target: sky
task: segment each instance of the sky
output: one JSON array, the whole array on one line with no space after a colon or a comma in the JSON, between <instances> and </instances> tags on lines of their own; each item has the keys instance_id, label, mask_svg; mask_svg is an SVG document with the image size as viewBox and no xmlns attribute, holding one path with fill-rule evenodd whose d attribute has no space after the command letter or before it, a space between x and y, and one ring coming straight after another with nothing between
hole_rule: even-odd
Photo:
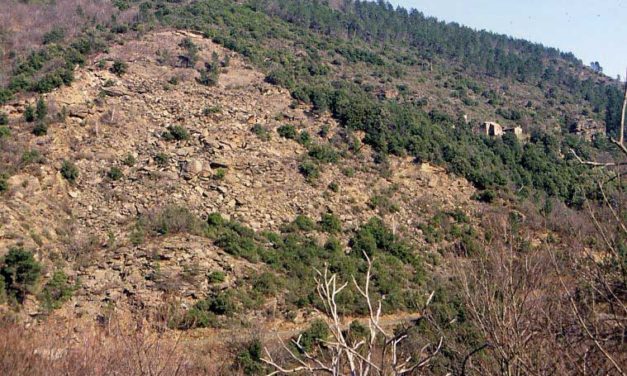
<instances>
[{"instance_id":1,"label":"sky","mask_svg":"<svg viewBox=\"0 0 627 376\"><path fill-rule=\"evenodd\" d=\"M624 79L627 67L627 0L449 0L389 0L392 4L419 10L428 16L434 16L441 20L462 24L479 30L483 29L525 39L573 53L587 65L594 61L598 61L604 69L604 73L612 77L619 75Z\"/></svg>"}]
</instances>

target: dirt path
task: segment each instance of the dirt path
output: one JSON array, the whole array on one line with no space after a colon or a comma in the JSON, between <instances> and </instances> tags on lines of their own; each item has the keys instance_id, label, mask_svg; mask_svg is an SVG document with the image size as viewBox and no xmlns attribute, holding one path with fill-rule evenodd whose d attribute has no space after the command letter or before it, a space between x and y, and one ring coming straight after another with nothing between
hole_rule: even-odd
<instances>
[{"instance_id":1,"label":"dirt path","mask_svg":"<svg viewBox=\"0 0 627 376\"><path fill-rule=\"evenodd\" d=\"M297 335L309 327L311 321L295 325L285 329L285 323L274 323L274 327L267 326L260 330L254 331L246 328L240 329L204 329L195 331L188 337L184 339L185 342L198 345L210 345L223 344L229 342L233 342L244 341L248 339L254 334L270 340L278 338L286 340ZM380 323L383 328L392 328L404 323L408 323L416 321L422 317L420 313L405 313L403 314L387 315L382 317ZM355 318L345 319L341 330L347 329L349 324L355 320L367 326L368 322L368 317Z\"/></svg>"}]
</instances>

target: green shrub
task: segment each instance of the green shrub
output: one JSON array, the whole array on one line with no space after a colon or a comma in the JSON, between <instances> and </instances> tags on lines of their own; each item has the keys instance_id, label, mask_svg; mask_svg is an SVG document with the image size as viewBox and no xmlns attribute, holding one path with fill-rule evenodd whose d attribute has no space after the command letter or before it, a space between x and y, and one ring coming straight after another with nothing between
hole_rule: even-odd
<instances>
[{"instance_id":1,"label":"green shrub","mask_svg":"<svg viewBox=\"0 0 627 376\"><path fill-rule=\"evenodd\" d=\"M122 171L119 167L115 166L114 166L110 168L110 169L107 173L107 177L112 180L115 181L117 181L123 178L124 176L123 172Z\"/></svg>"},{"instance_id":2,"label":"green shrub","mask_svg":"<svg viewBox=\"0 0 627 376\"><path fill-rule=\"evenodd\" d=\"M46 135L48 131L48 127L44 120L38 120L35 125L35 126L32 131L32 133L36 136L41 136Z\"/></svg>"},{"instance_id":3,"label":"green shrub","mask_svg":"<svg viewBox=\"0 0 627 376\"><path fill-rule=\"evenodd\" d=\"M212 114L217 114L221 112L222 111L220 106L212 106L210 107L205 107L203 110L203 114L204 116L208 116ZM253 129L253 133L255 133L254 131Z\"/></svg>"},{"instance_id":4,"label":"green shrub","mask_svg":"<svg viewBox=\"0 0 627 376\"><path fill-rule=\"evenodd\" d=\"M70 285L68 276L62 271L55 271L51 279L47 282L39 295L39 299L44 309L48 312L61 307L63 303L70 299L74 291L74 287L71 283Z\"/></svg>"},{"instance_id":5,"label":"green shrub","mask_svg":"<svg viewBox=\"0 0 627 376\"><path fill-rule=\"evenodd\" d=\"M271 138L271 133L268 131L269 130L260 124L256 124L251 128L251 132L255 134L260 140L265 141L269 141Z\"/></svg>"},{"instance_id":6,"label":"green shrub","mask_svg":"<svg viewBox=\"0 0 627 376\"><path fill-rule=\"evenodd\" d=\"M212 271L214 272L210 272L207 276L207 279L209 284L221 283L225 281L226 277L225 273L221 271Z\"/></svg>"},{"instance_id":7,"label":"green shrub","mask_svg":"<svg viewBox=\"0 0 627 376\"><path fill-rule=\"evenodd\" d=\"M131 232L129 235L129 241L130 241L132 245L137 246L143 244L145 240L145 233L142 227L140 226L136 226Z\"/></svg>"},{"instance_id":8,"label":"green shrub","mask_svg":"<svg viewBox=\"0 0 627 376\"><path fill-rule=\"evenodd\" d=\"M8 190L8 177L4 174L0 174L0 193L4 192L4 191Z\"/></svg>"},{"instance_id":9,"label":"green shrub","mask_svg":"<svg viewBox=\"0 0 627 376\"><path fill-rule=\"evenodd\" d=\"M12 91L8 90L10 89L0 88L0 105L3 104L4 104L10 100L13 96Z\"/></svg>"},{"instance_id":10,"label":"green shrub","mask_svg":"<svg viewBox=\"0 0 627 376\"><path fill-rule=\"evenodd\" d=\"M261 374L264 368L261 360L263 347L261 342L259 339L255 339L244 345L245 347L241 352L237 353L234 366L246 375L256 375Z\"/></svg>"},{"instance_id":11,"label":"green shrub","mask_svg":"<svg viewBox=\"0 0 627 376\"><path fill-rule=\"evenodd\" d=\"M44 34L43 37L42 41L44 45L52 43L56 43L60 42L64 39L65 35L64 30L56 27L50 31Z\"/></svg>"},{"instance_id":12,"label":"green shrub","mask_svg":"<svg viewBox=\"0 0 627 376\"><path fill-rule=\"evenodd\" d=\"M223 180L226 176L227 170L224 168L218 168L215 173L213 177L217 180Z\"/></svg>"},{"instance_id":13,"label":"green shrub","mask_svg":"<svg viewBox=\"0 0 627 376\"><path fill-rule=\"evenodd\" d=\"M22 164L26 165L34 163L43 163L44 159L41 155L39 151L34 149L32 150L27 150L23 152L21 159Z\"/></svg>"},{"instance_id":14,"label":"green shrub","mask_svg":"<svg viewBox=\"0 0 627 376\"><path fill-rule=\"evenodd\" d=\"M122 163L126 166L131 167L135 165L136 163L136 158L130 153L126 155L122 161Z\"/></svg>"},{"instance_id":15,"label":"green shrub","mask_svg":"<svg viewBox=\"0 0 627 376\"><path fill-rule=\"evenodd\" d=\"M339 160L339 155L335 149L331 146L327 145L314 144L309 147L308 155L313 158L323 163L337 163Z\"/></svg>"},{"instance_id":16,"label":"green shrub","mask_svg":"<svg viewBox=\"0 0 627 376\"><path fill-rule=\"evenodd\" d=\"M322 230L328 233L333 234L343 231L342 230L341 222L339 218L331 213L326 213L322 215L320 223Z\"/></svg>"},{"instance_id":17,"label":"green shrub","mask_svg":"<svg viewBox=\"0 0 627 376\"><path fill-rule=\"evenodd\" d=\"M330 126L328 124L324 124L320 129L319 134L320 137L325 138L329 135L330 130Z\"/></svg>"},{"instance_id":18,"label":"green shrub","mask_svg":"<svg viewBox=\"0 0 627 376\"><path fill-rule=\"evenodd\" d=\"M304 146L308 146L311 142L311 138L310 134L306 131L302 130L300 133L297 140L300 144Z\"/></svg>"},{"instance_id":19,"label":"green shrub","mask_svg":"<svg viewBox=\"0 0 627 376\"><path fill-rule=\"evenodd\" d=\"M207 224L210 226L216 227L220 227L224 226L225 222L225 221L219 213L209 213L207 220Z\"/></svg>"},{"instance_id":20,"label":"green shrub","mask_svg":"<svg viewBox=\"0 0 627 376\"><path fill-rule=\"evenodd\" d=\"M196 64L198 60L198 53L199 49L197 45L188 37L186 37L179 43L179 47L185 49L187 53L182 60L184 67L189 68L193 68Z\"/></svg>"},{"instance_id":21,"label":"green shrub","mask_svg":"<svg viewBox=\"0 0 627 376\"><path fill-rule=\"evenodd\" d=\"M233 297L231 293L227 291L228 292L221 292L214 296L208 298L204 300L197 302L194 307L200 310L205 312L209 312L218 315L225 315L230 316L236 312L236 305Z\"/></svg>"},{"instance_id":22,"label":"green shrub","mask_svg":"<svg viewBox=\"0 0 627 376\"><path fill-rule=\"evenodd\" d=\"M167 130L163 135L164 139L168 140L169 141L176 140L178 141L187 140L191 137L187 129L182 126L178 125L170 125L172 126L168 126Z\"/></svg>"},{"instance_id":23,"label":"green shrub","mask_svg":"<svg viewBox=\"0 0 627 376\"><path fill-rule=\"evenodd\" d=\"M371 197L367 205L372 209L378 209L380 215L385 215L395 213L400 210L397 204L392 201L388 196L384 195L376 195Z\"/></svg>"},{"instance_id":24,"label":"green shrub","mask_svg":"<svg viewBox=\"0 0 627 376\"><path fill-rule=\"evenodd\" d=\"M173 326L181 330L185 330L195 328L200 328L217 327L217 319L215 314L204 310L194 306L185 313L183 317L176 318L172 321L174 321Z\"/></svg>"},{"instance_id":25,"label":"green shrub","mask_svg":"<svg viewBox=\"0 0 627 376\"><path fill-rule=\"evenodd\" d=\"M42 121L46 118L48 111L47 105L43 99L43 97L39 97L39 98L36 104L36 108L35 112L36 116L36 119Z\"/></svg>"},{"instance_id":26,"label":"green shrub","mask_svg":"<svg viewBox=\"0 0 627 376\"><path fill-rule=\"evenodd\" d=\"M342 244L336 237L332 236L330 236L324 245L324 249L328 251L337 253L342 251Z\"/></svg>"},{"instance_id":27,"label":"green shrub","mask_svg":"<svg viewBox=\"0 0 627 376\"><path fill-rule=\"evenodd\" d=\"M33 122L35 119L35 110L30 104L26 106L26 107L23 115L26 122Z\"/></svg>"},{"instance_id":28,"label":"green shrub","mask_svg":"<svg viewBox=\"0 0 627 376\"><path fill-rule=\"evenodd\" d=\"M354 168L352 167L346 167L341 170L342 174L343 174L347 177L354 177L356 172Z\"/></svg>"},{"instance_id":29,"label":"green shrub","mask_svg":"<svg viewBox=\"0 0 627 376\"><path fill-rule=\"evenodd\" d=\"M224 231L215 241L215 245L223 249L228 253L235 256L239 256L253 262L258 261L259 255L258 246L254 238L254 233L252 234L245 231L237 231L239 228L234 229L230 228Z\"/></svg>"},{"instance_id":30,"label":"green shrub","mask_svg":"<svg viewBox=\"0 0 627 376\"><path fill-rule=\"evenodd\" d=\"M362 225L350 242L350 246L357 256L363 253L372 255L378 252L391 255L404 262L413 263L415 260L410 247L405 243L399 240L385 225L382 219L374 217L370 219L366 224Z\"/></svg>"},{"instance_id":31,"label":"green shrub","mask_svg":"<svg viewBox=\"0 0 627 376\"><path fill-rule=\"evenodd\" d=\"M299 165L299 171L307 180L311 182L318 178L320 175L320 170L318 166L318 165L311 161L305 161Z\"/></svg>"},{"instance_id":32,"label":"green shrub","mask_svg":"<svg viewBox=\"0 0 627 376\"><path fill-rule=\"evenodd\" d=\"M270 296L274 296L280 288L282 284L282 282L278 276L274 273L270 272L264 272L259 275L255 276L252 281L252 290L266 297Z\"/></svg>"},{"instance_id":33,"label":"green shrub","mask_svg":"<svg viewBox=\"0 0 627 376\"><path fill-rule=\"evenodd\" d=\"M169 161L169 156L166 154L161 152L154 156L154 158L155 162L160 166L166 166Z\"/></svg>"},{"instance_id":34,"label":"green shrub","mask_svg":"<svg viewBox=\"0 0 627 376\"><path fill-rule=\"evenodd\" d=\"M209 86L215 86L218 84L219 78L219 74L217 70L207 68L199 71L201 77L197 78L197 82L202 85Z\"/></svg>"},{"instance_id":35,"label":"green shrub","mask_svg":"<svg viewBox=\"0 0 627 376\"><path fill-rule=\"evenodd\" d=\"M127 63L120 60L115 60L111 68L111 72L117 75L117 76L121 76L125 74L127 72L128 68L128 67Z\"/></svg>"},{"instance_id":36,"label":"green shrub","mask_svg":"<svg viewBox=\"0 0 627 376\"><path fill-rule=\"evenodd\" d=\"M472 198L478 201L488 203L492 203L496 197L496 193L492 190L485 190L479 192L472 196L474 197Z\"/></svg>"},{"instance_id":37,"label":"green shrub","mask_svg":"<svg viewBox=\"0 0 627 376\"><path fill-rule=\"evenodd\" d=\"M5 283L4 278L1 274L0 276L0 304L4 304L6 301L7 294L6 293L6 287Z\"/></svg>"},{"instance_id":38,"label":"green shrub","mask_svg":"<svg viewBox=\"0 0 627 376\"><path fill-rule=\"evenodd\" d=\"M282 86L289 89L293 88L295 84L293 77L288 73L284 70L280 69L281 70L276 70L272 72L266 76L265 81L273 85Z\"/></svg>"},{"instance_id":39,"label":"green shrub","mask_svg":"<svg viewBox=\"0 0 627 376\"><path fill-rule=\"evenodd\" d=\"M287 139L296 139L297 134L296 129L293 125L284 125L277 128L277 131L280 136Z\"/></svg>"},{"instance_id":40,"label":"green shrub","mask_svg":"<svg viewBox=\"0 0 627 376\"><path fill-rule=\"evenodd\" d=\"M290 223L285 225L281 228L282 232L287 233L302 231L303 232L309 232L314 230L316 226L314 222L310 218L305 215L299 215Z\"/></svg>"},{"instance_id":41,"label":"green shrub","mask_svg":"<svg viewBox=\"0 0 627 376\"><path fill-rule=\"evenodd\" d=\"M0 126L0 140L6 138L8 138L11 134L11 133L8 127L4 126Z\"/></svg>"},{"instance_id":42,"label":"green shrub","mask_svg":"<svg viewBox=\"0 0 627 376\"><path fill-rule=\"evenodd\" d=\"M318 344L323 340L326 340L330 333L327 324L321 319L317 319L312 322L309 328L301 333L301 341L300 343L303 349L308 352L312 352L314 350L314 346Z\"/></svg>"},{"instance_id":43,"label":"green shrub","mask_svg":"<svg viewBox=\"0 0 627 376\"><path fill-rule=\"evenodd\" d=\"M8 295L14 298L21 303L24 299L27 293L30 292L40 278L41 266L35 259L32 253L19 248L11 248L5 257L0 268L0 274L3 278L5 283L5 287Z\"/></svg>"},{"instance_id":44,"label":"green shrub","mask_svg":"<svg viewBox=\"0 0 627 376\"><path fill-rule=\"evenodd\" d=\"M79 171L77 167L73 162L66 160L64 160L61 167L60 172L63 177L70 182L75 182L79 175Z\"/></svg>"},{"instance_id":45,"label":"green shrub","mask_svg":"<svg viewBox=\"0 0 627 376\"><path fill-rule=\"evenodd\" d=\"M8 125L9 120L8 116L9 115L4 112L0 112L0 126Z\"/></svg>"}]
</instances>

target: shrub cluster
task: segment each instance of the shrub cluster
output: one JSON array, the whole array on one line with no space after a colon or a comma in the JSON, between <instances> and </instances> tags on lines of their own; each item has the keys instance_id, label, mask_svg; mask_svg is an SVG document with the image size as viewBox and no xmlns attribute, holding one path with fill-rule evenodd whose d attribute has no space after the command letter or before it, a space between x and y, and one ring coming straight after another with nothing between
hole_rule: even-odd
<instances>
[{"instance_id":1,"label":"shrub cluster","mask_svg":"<svg viewBox=\"0 0 627 376\"><path fill-rule=\"evenodd\" d=\"M41 265L35 259L32 253L20 248L10 248L0 265L0 276L3 282L4 288L8 297L16 300L17 302L22 303L27 293L31 292L40 278L41 270Z\"/></svg>"}]
</instances>

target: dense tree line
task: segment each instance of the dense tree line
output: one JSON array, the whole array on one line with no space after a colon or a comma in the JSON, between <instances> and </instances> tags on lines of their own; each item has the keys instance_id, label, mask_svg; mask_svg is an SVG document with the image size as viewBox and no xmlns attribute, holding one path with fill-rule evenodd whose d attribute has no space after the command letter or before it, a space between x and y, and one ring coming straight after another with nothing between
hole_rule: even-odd
<instances>
[{"instance_id":1,"label":"dense tree line","mask_svg":"<svg viewBox=\"0 0 627 376\"><path fill-rule=\"evenodd\" d=\"M344 0L336 10L323 1L289 0L251 0L252 7L283 19L293 24L304 26L316 32L335 37L362 40L372 45L393 45L399 47L409 47L418 59L430 61L444 60L454 62L471 74L487 75L498 78L509 78L541 87L562 86L578 97L591 103L596 112L607 111L606 119L609 133L614 133L618 127L617 114L620 107L615 100L621 95L618 85L604 85L591 78L583 80L578 76L585 66L572 54L531 42L485 31L479 31L454 23L447 23L425 15L414 9L410 10L400 7L395 8L384 0L374 1ZM413 59L409 61L415 64L417 60Z\"/></svg>"}]
</instances>

